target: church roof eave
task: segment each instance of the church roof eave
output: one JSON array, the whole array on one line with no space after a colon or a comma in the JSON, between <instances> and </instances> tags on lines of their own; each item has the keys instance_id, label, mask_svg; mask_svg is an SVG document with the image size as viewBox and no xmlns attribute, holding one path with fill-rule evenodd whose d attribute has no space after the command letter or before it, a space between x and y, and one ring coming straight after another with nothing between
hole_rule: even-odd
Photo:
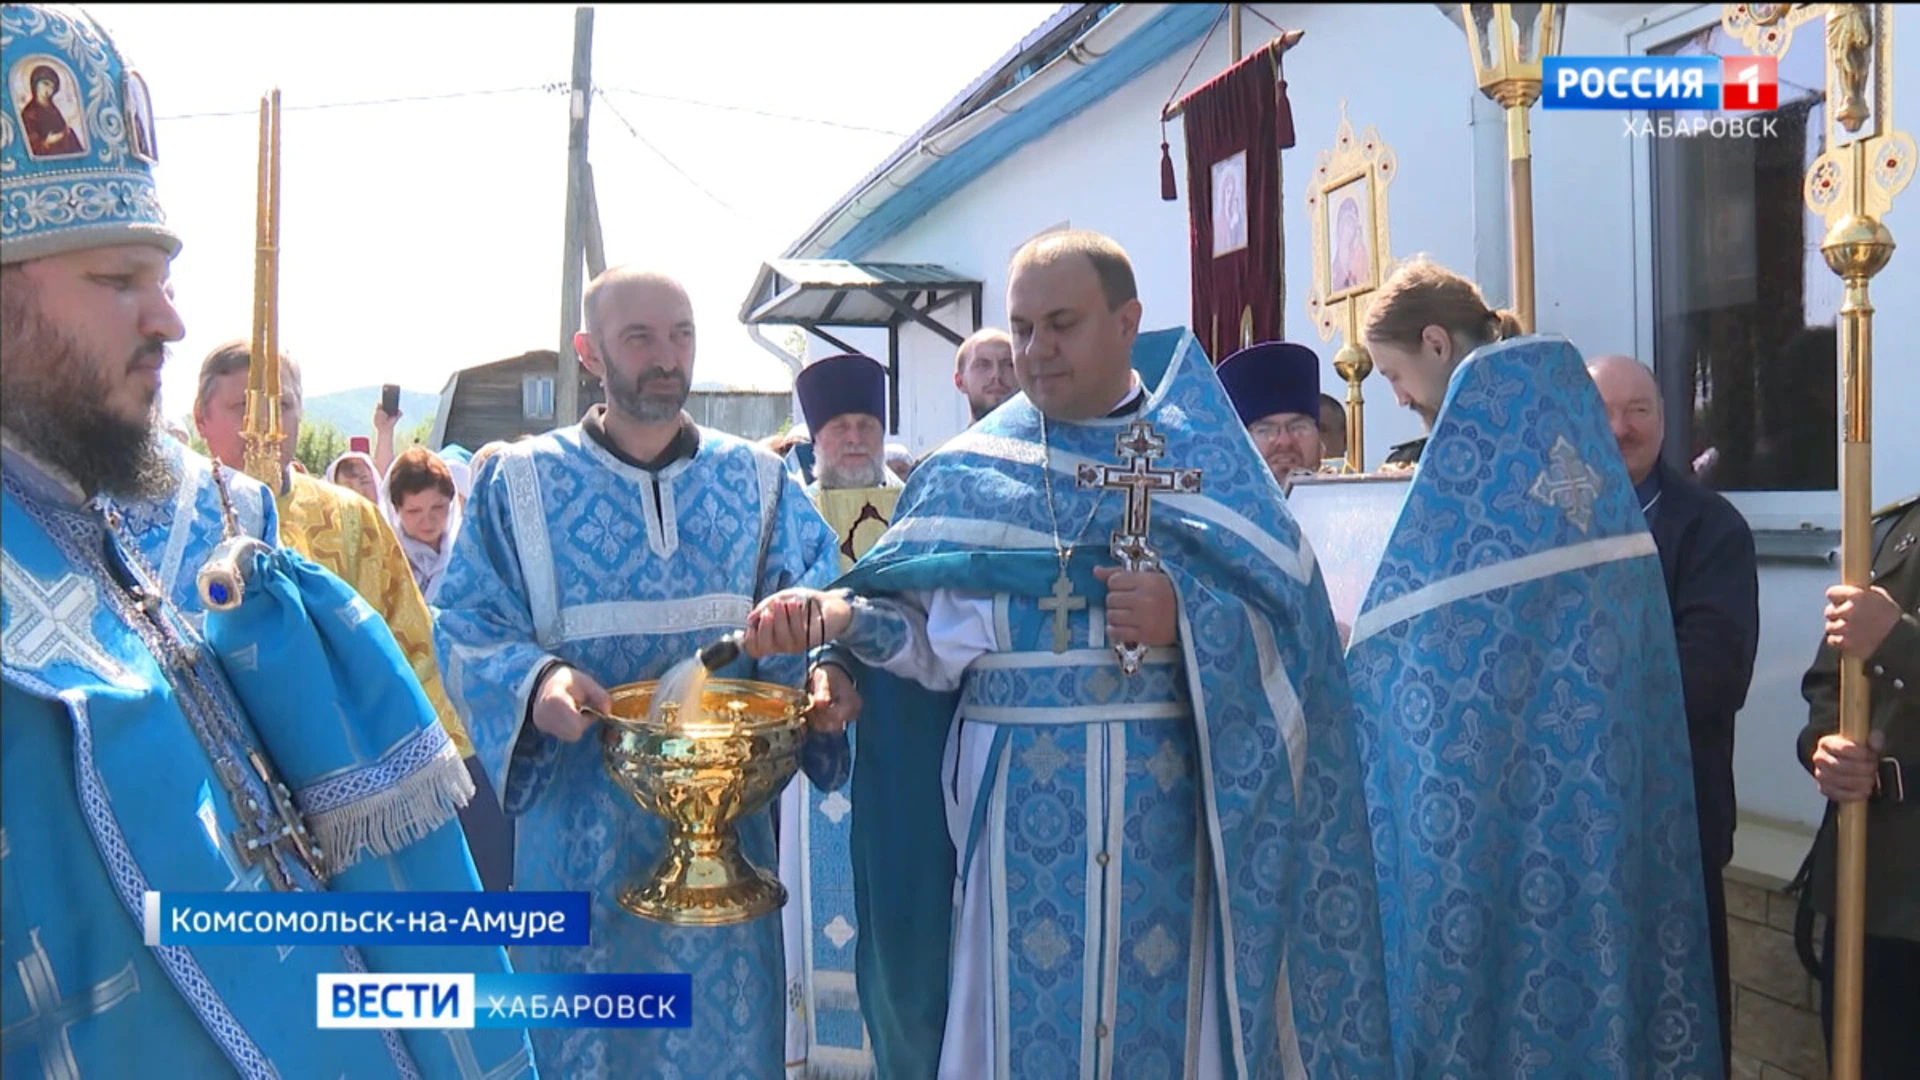
<instances>
[{"instance_id":1,"label":"church roof eave","mask_svg":"<svg viewBox=\"0 0 1920 1080\"><path fill-rule=\"evenodd\" d=\"M1219 4L1088 4L1068 6L1024 40L1001 64L966 90L833 207L785 252L788 258L858 259L1020 148L1099 101L1199 37L1219 17Z\"/></svg>"},{"instance_id":2,"label":"church roof eave","mask_svg":"<svg viewBox=\"0 0 1920 1080\"><path fill-rule=\"evenodd\" d=\"M1026 36L990 68L958 93L928 121L910 135L875 168L862 178L782 253L784 258L819 257L819 248L810 246L845 213L856 199L917 150L925 140L944 130L991 102L980 97L997 83L1014 77L1001 93L1025 80L1018 77L1024 58L1048 39L1086 16L1088 12L1119 5L1066 4Z\"/></svg>"}]
</instances>

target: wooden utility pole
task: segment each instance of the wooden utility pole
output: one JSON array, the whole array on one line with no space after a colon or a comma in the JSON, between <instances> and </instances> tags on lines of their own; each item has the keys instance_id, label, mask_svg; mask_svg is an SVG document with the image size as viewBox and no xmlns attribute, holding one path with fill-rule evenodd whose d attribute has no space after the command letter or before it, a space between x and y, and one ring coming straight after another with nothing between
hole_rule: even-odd
<instances>
[{"instance_id":1,"label":"wooden utility pole","mask_svg":"<svg viewBox=\"0 0 1920 1080\"><path fill-rule=\"evenodd\" d=\"M555 427L567 426L580 420L579 394L580 364L572 342L580 323L584 284L587 192L590 181L588 169L588 121L590 109L593 8L580 6L576 13L570 104L570 124L565 217L565 249L562 272L561 324L554 395Z\"/></svg>"},{"instance_id":2,"label":"wooden utility pole","mask_svg":"<svg viewBox=\"0 0 1920 1080\"><path fill-rule=\"evenodd\" d=\"M584 166L584 249L586 273L589 280L599 277L607 268L597 200L597 191L591 164Z\"/></svg>"},{"instance_id":3,"label":"wooden utility pole","mask_svg":"<svg viewBox=\"0 0 1920 1080\"><path fill-rule=\"evenodd\" d=\"M1231 57L1231 62L1236 64L1243 58L1242 43L1242 5L1238 3L1229 4L1229 41Z\"/></svg>"}]
</instances>

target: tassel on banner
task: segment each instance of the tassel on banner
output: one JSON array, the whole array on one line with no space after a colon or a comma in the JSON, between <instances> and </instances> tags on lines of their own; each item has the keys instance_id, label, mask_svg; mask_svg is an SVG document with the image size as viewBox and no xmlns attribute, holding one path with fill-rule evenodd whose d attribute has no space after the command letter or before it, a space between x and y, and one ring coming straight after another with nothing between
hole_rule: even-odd
<instances>
[{"instance_id":1,"label":"tassel on banner","mask_svg":"<svg viewBox=\"0 0 1920 1080\"><path fill-rule=\"evenodd\" d=\"M1161 178L1161 198L1165 201L1174 201L1178 199L1175 173L1169 150L1169 145L1164 138L1164 123L1163 126L1163 140L1161 144L1162 153L1160 166Z\"/></svg>"},{"instance_id":2,"label":"tassel on banner","mask_svg":"<svg viewBox=\"0 0 1920 1080\"><path fill-rule=\"evenodd\" d=\"M1170 115L1178 115L1174 105L1180 98L1180 91L1212 37L1229 11L1229 5L1221 5L1211 25L1160 113L1162 135L1161 182L1161 196L1164 201L1177 201L1178 197L1174 169L1166 136L1166 122Z\"/></svg>"}]
</instances>

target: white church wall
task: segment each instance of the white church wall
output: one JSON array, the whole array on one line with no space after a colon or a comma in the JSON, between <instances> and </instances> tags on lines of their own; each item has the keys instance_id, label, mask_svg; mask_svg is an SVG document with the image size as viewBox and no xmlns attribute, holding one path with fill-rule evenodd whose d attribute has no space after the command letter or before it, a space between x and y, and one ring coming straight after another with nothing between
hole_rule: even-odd
<instances>
[{"instance_id":1,"label":"white church wall","mask_svg":"<svg viewBox=\"0 0 1920 1080\"><path fill-rule=\"evenodd\" d=\"M953 385L956 345L924 326L913 323L903 325L899 332L901 381L900 401L901 415L900 432L889 439L903 443L917 459L966 427L972 421L964 397ZM970 301L963 299L932 314L934 319L963 339L973 331Z\"/></svg>"},{"instance_id":2,"label":"white church wall","mask_svg":"<svg viewBox=\"0 0 1920 1080\"><path fill-rule=\"evenodd\" d=\"M1799 691L1801 679L1814 657L1824 632L1824 590L1838 581L1838 570L1763 564L1760 573L1760 645L1746 706L1736 719L1735 758L1736 793L1743 816L1763 819L1752 833L1755 841L1762 841L1767 826L1777 823L1796 831L1811 831L1819 822L1825 806L1808 774L1795 759L1797 737L1807 720L1807 706ZM1758 847L1738 854L1772 876L1790 878L1804 849L1794 853L1795 865L1782 865L1777 857ZM1736 848L1744 847L1745 838L1736 833Z\"/></svg>"},{"instance_id":3,"label":"white church wall","mask_svg":"<svg viewBox=\"0 0 1920 1080\"><path fill-rule=\"evenodd\" d=\"M1637 347L1633 231L1634 184L1629 139L1623 137L1622 113L1572 110L1547 112L1536 105L1531 114L1535 212L1536 326L1542 332L1563 334L1589 358L1616 352L1632 355ZM1563 47L1564 55L1618 55L1626 52L1626 33L1619 23L1595 16L1579 5L1569 5ZM1496 167L1504 172L1507 167L1503 138Z\"/></svg>"}]
</instances>

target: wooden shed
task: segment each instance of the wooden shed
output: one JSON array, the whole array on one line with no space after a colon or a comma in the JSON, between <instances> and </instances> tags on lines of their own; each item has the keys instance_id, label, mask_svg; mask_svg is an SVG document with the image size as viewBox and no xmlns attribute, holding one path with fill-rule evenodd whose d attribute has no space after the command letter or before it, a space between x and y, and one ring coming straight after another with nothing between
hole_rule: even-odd
<instances>
[{"instance_id":1,"label":"wooden shed","mask_svg":"<svg viewBox=\"0 0 1920 1080\"><path fill-rule=\"evenodd\" d=\"M452 444L475 450L489 442L548 431L556 426L554 389L558 356L554 350L533 350L522 355L456 371L442 391L429 444L436 449ZM604 399L598 379L580 368L579 399L583 410Z\"/></svg>"}]
</instances>

